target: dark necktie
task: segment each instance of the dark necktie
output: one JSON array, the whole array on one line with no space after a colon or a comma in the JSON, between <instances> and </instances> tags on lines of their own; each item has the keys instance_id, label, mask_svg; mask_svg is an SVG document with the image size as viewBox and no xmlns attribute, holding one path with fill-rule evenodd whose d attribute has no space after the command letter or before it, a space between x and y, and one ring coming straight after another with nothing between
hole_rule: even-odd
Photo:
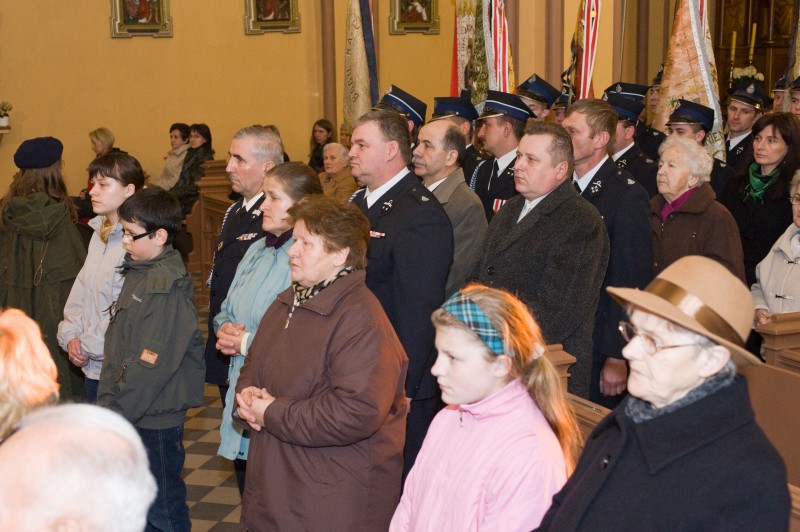
<instances>
[{"instance_id":1,"label":"dark necktie","mask_svg":"<svg viewBox=\"0 0 800 532\"><path fill-rule=\"evenodd\" d=\"M582 195L582 191L578 183L578 181L574 180L573 183L574 187L580 196L581 193Z\"/></svg>"},{"instance_id":2,"label":"dark necktie","mask_svg":"<svg viewBox=\"0 0 800 532\"><path fill-rule=\"evenodd\" d=\"M492 174L490 175L490 179L487 188L488 191L491 187L491 186L493 179L499 176L499 166L496 160L495 161L492 170Z\"/></svg>"}]
</instances>

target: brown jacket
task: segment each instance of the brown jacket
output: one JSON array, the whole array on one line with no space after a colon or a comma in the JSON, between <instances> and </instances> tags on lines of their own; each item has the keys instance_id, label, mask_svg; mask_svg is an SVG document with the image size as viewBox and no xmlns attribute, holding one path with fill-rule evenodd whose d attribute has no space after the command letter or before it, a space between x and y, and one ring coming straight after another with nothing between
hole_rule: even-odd
<instances>
[{"instance_id":1,"label":"brown jacket","mask_svg":"<svg viewBox=\"0 0 800 532\"><path fill-rule=\"evenodd\" d=\"M265 411L264 429L251 435L241 521L242 529L291 531L300 530L355 531L387 530L400 495L406 412L404 385L407 368L407 357L378 300L365 285L365 271L358 271L339 279L289 314L294 300L291 287L282 293L267 311L259 326L237 384L237 392L251 385L266 389L278 399Z\"/></svg>"},{"instance_id":2,"label":"brown jacket","mask_svg":"<svg viewBox=\"0 0 800 532\"><path fill-rule=\"evenodd\" d=\"M359 187L358 183L352 175L350 167L345 167L339 173L332 175L326 172L322 172L319 176L323 189L325 195L331 197L344 201L348 201L353 194Z\"/></svg>"},{"instance_id":3,"label":"brown jacket","mask_svg":"<svg viewBox=\"0 0 800 532\"><path fill-rule=\"evenodd\" d=\"M716 201L716 195L710 185L704 183L676 211L672 213L662 223L661 212L666 200L661 194L652 198L650 219L653 247L653 272L656 276L668 266L680 258L689 255L701 255L720 262L744 282L745 278L742 247L737 225L729 211L721 204Z\"/></svg>"}]
</instances>

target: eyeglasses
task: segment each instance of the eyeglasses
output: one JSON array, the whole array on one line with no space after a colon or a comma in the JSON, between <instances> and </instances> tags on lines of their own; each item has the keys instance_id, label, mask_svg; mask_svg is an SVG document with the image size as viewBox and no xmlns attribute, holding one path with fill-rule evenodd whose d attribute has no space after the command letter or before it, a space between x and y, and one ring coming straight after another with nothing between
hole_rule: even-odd
<instances>
[{"instance_id":1,"label":"eyeglasses","mask_svg":"<svg viewBox=\"0 0 800 532\"><path fill-rule=\"evenodd\" d=\"M791 196L789 199L790 203L794 205L800 205L800 195L794 195L796 196Z\"/></svg>"},{"instance_id":2,"label":"eyeglasses","mask_svg":"<svg viewBox=\"0 0 800 532\"><path fill-rule=\"evenodd\" d=\"M151 235L157 231L157 229L156 229L137 235L133 235L129 233L125 232L123 233L122 240L124 241L126 240L130 242L134 242L138 240L147 236Z\"/></svg>"},{"instance_id":3,"label":"eyeglasses","mask_svg":"<svg viewBox=\"0 0 800 532\"><path fill-rule=\"evenodd\" d=\"M661 345L652 335L638 331L630 322L619 321L619 330L626 342L631 342L636 336L640 339L643 348L646 353L650 355L654 355L658 352L680 347L692 346L697 345L693 343L669 345Z\"/></svg>"}]
</instances>

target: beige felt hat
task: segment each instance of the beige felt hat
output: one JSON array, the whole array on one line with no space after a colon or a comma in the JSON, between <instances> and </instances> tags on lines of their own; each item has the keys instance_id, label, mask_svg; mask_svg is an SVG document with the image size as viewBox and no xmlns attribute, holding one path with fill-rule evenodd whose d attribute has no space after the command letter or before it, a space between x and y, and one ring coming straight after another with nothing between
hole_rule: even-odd
<instances>
[{"instance_id":1,"label":"beige felt hat","mask_svg":"<svg viewBox=\"0 0 800 532\"><path fill-rule=\"evenodd\" d=\"M735 364L760 364L760 360L744 348L745 342L751 330L755 311L749 289L725 267L716 261L700 256L686 256L673 263L657 276L644 290L629 288L608 287L608 291L623 307L627 304L665 319L689 330L704 336L729 349Z\"/></svg>"}]
</instances>

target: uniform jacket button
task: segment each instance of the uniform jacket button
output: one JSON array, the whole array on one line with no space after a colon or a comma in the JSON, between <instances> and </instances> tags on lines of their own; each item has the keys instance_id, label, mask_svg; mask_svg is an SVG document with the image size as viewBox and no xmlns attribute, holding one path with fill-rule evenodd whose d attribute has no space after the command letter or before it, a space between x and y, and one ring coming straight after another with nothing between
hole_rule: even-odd
<instances>
[{"instance_id":1,"label":"uniform jacket button","mask_svg":"<svg viewBox=\"0 0 800 532\"><path fill-rule=\"evenodd\" d=\"M602 464L602 468L604 469L608 468L611 458L611 457L612 456L608 455L603 459Z\"/></svg>"},{"instance_id":2,"label":"uniform jacket button","mask_svg":"<svg viewBox=\"0 0 800 532\"><path fill-rule=\"evenodd\" d=\"M493 266L489 266L486 271L488 275L493 275L495 270Z\"/></svg>"}]
</instances>

